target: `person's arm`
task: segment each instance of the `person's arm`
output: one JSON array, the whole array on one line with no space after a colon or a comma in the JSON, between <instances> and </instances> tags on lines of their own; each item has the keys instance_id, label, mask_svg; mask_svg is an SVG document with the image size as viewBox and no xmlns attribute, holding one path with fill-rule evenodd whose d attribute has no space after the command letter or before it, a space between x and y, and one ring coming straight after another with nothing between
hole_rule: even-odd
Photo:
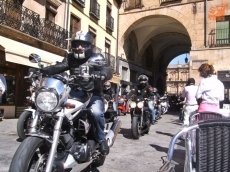
<instances>
[{"instance_id":1,"label":"person's arm","mask_svg":"<svg viewBox=\"0 0 230 172\"><path fill-rule=\"evenodd\" d=\"M202 98L203 90L204 85L203 85L202 81L201 81L198 87L196 95L196 99Z\"/></svg>"},{"instance_id":2,"label":"person's arm","mask_svg":"<svg viewBox=\"0 0 230 172\"><path fill-rule=\"evenodd\" d=\"M41 69L40 68L41 73L48 75L52 75L56 74L61 73L69 69L68 61L68 57L67 57L61 62L60 62L55 65L48 66Z\"/></svg>"},{"instance_id":3,"label":"person's arm","mask_svg":"<svg viewBox=\"0 0 230 172\"><path fill-rule=\"evenodd\" d=\"M224 99L224 86L221 82L221 89L220 87L221 92L220 96L219 101L223 101Z\"/></svg>"},{"instance_id":4,"label":"person's arm","mask_svg":"<svg viewBox=\"0 0 230 172\"><path fill-rule=\"evenodd\" d=\"M186 94L185 87L182 92L181 97L185 98L186 96Z\"/></svg>"}]
</instances>

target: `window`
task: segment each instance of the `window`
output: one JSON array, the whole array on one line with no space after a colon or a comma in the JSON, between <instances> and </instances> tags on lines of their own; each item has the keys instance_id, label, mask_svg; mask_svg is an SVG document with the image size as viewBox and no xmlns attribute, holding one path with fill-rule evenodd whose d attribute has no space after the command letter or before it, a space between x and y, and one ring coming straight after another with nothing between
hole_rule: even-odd
<instances>
[{"instance_id":1,"label":"window","mask_svg":"<svg viewBox=\"0 0 230 172\"><path fill-rule=\"evenodd\" d=\"M109 54L110 54L110 51L111 41L107 39L105 39L105 52Z\"/></svg>"},{"instance_id":2,"label":"window","mask_svg":"<svg viewBox=\"0 0 230 172\"><path fill-rule=\"evenodd\" d=\"M216 26L216 44L228 44L230 43L230 39L229 34L230 36L230 29L229 31L230 25L230 16L224 16L226 17L222 18L223 19L218 21L217 19Z\"/></svg>"},{"instance_id":3,"label":"window","mask_svg":"<svg viewBox=\"0 0 230 172\"><path fill-rule=\"evenodd\" d=\"M72 15L71 14L70 23L70 32L72 33L76 33L76 32L81 30L81 20L79 18Z\"/></svg>"},{"instance_id":4,"label":"window","mask_svg":"<svg viewBox=\"0 0 230 172\"><path fill-rule=\"evenodd\" d=\"M122 67L122 78L121 79L125 81L127 80L127 77L128 69L124 67Z\"/></svg>"},{"instance_id":5,"label":"window","mask_svg":"<svg viewBox=\"0 0 230 172\"><path fill-rule=\"evenodd\" d=\"M51 9L46 8L46 19L50 21L55 23L55 16L56 14L50 10Z\"/></svg>"},{"instance_id":6,"label":"window","mask_svg":"<svg viewBox=\"0 0 230 172\"><path fill-rule=\"evenodd\" d=\"M136 81L137 71L131 69L130 72L130 82L132 82L136 83Z\"/></svg>"}]
</instances>

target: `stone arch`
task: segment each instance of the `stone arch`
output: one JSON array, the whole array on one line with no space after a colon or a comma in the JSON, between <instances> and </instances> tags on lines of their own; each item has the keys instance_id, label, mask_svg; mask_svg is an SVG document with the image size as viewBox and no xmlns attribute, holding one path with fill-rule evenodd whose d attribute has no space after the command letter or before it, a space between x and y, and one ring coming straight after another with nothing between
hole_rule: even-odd
<instances>
[{"instance_id":1,"label":"stone arch","mask_svg":"<svg viewBox=\"0 0 230 172\"><path fill-rule=\"evenodd\" d=\"M191 40L191 42L195 42L192 40L194 39L193 32L193 28L191 23L187 17L183 14L182 13L171 8L167 8L167 11L165 15L159 15L159 11L162 9L146 11L141 11L138 13L131 13L132 17L129 18L129 20L121 18L119 24L120 25L119 32L119 36L118 38L120 47L119 50L121 51L125 40L129 35L132 30L141 23L145 21L144 20L151 18L156 18L160 16L163 17L168 17L172 18L176 20L183 25L189 36ZM124 27L125 25L126 29ZM119 52L122 53L124 52Z\"/></svg>"}]
</instances>

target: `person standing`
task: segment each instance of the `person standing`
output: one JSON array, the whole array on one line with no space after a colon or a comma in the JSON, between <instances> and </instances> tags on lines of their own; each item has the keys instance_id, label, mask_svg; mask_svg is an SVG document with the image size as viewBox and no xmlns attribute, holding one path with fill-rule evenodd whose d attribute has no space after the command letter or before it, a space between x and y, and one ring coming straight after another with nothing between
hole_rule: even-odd
<instances>
[{"instance_id":1,"label":"person standing","mask_svg":"<svg viewBox=\"0 0 230 172\"><path fill-rule=\"evenodd\" d=\"M184 125L189 125L189 118L192 112L196 111L198 108L197 100L196 99L196 95L198 87L196 86L195 85L195 79L193 78L189 78L187 82L187 84L183 90L181 96L181 97L185 98L184 116L184 122L183 120Z\"/></svg>"},{"instance_id":2,"label":"person standing","mask_svg":"<svg viewBox=\"0 0 230 172\"><path fill-rule=\"evenodd\" d=\"M222 82L218 79L217 78L213 65L210 65L206 63L205 63L201 65L198 70L200 72L200 76L203 77L198 87L197 93L196 94L196 98L198 101L199 105L198 112L202 112L209 111L218 113L219 111L219 102L224 100L224 86Z\"/></svg>"}]
</instances>

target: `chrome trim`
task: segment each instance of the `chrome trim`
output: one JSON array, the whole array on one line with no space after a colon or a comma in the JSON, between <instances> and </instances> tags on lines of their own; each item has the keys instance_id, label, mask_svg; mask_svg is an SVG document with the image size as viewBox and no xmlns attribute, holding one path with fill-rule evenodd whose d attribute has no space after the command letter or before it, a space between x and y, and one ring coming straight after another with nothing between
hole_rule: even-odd
<instances>
[{"instance_id":1,"label":"chrome trim","mask_svg":"<svg viewBox=\"0 0 230 172\"><path fill-rule=\"evenodd\" d=\"M168 152L167 157L167 159L171 161L173 156L174 148L176 142L179 137L184 134L191 130L199 128L198 124L193 124L195 125L187 126L185 127L176 134L174 135L170 143Z\"/></svg>"}]
</instances>

